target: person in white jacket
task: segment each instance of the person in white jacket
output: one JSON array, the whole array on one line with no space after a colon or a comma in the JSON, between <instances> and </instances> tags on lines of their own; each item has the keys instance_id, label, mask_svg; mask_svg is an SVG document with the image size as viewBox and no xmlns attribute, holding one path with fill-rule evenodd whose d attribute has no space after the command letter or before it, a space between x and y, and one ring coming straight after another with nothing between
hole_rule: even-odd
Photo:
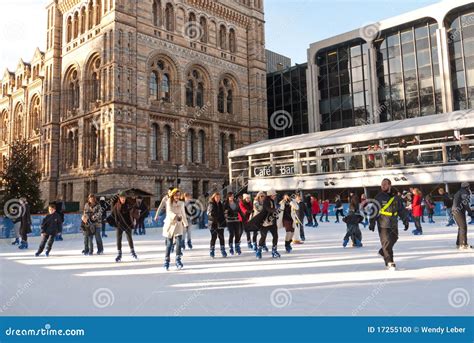
<instances>
[{"instance_id":1,"label":"person in white jacket","mask_svg":"<svg viewBox=\"0 0 474 343\"><path fill-rule=\"evenodd\" d=\"M287 253L291 253L292 249L291 245L292 241L296 238L300 241L299 228L299 221L297 213L299 206L295 200L291 198L288 194L285 194L283 198L280 202L280 210L277 222L277 228L285 228L286 233L285 240L285 248ZM295 232L297 232L297 237L295 237Z\"/></svg>"},{"instance_id":2,"label":"person in white jacket","mask_svg":"<svg viewBox=\"0 0 474 343\"><path fill-rule=\"evenodd\" d=\"M166 239L166 251L164 268L169 271L170 261L170 255L174 244L176 243L176 266L178 270L183 269L183 264L181 260L182 256L181 250L183 235L186 229L189 225L186 214L184 202L180 201L181 194L178 188L174 188L169 194L169 198L166 207L166 216L163 229L163 235Z\"/></svg>"}]
</instances>

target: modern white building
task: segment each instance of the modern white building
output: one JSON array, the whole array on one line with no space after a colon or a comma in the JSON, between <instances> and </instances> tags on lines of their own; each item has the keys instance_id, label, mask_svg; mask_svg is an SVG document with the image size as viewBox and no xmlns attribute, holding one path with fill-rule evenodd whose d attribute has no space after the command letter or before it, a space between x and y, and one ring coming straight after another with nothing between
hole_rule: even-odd
<instances>
[{"instance_id":1,"label":"modern white building","mask_svg":"<svg viewBox=\"0 0 474 343\"><path fill-rule=\"evenodd\" d=\"M379 186L382 178L388 177L401 188L416 184L424 189L425 193L464 181L474 181L474 37L474 2L462 0L452 0L442 2L311 44L308 53L308 82L309 134L261 142L233 151L229 154L230 180L242 186L248 184L250 191L274 189L282 191L306 190L326 194L348 190L369 190Z\"/></svg>"}]
</instances>

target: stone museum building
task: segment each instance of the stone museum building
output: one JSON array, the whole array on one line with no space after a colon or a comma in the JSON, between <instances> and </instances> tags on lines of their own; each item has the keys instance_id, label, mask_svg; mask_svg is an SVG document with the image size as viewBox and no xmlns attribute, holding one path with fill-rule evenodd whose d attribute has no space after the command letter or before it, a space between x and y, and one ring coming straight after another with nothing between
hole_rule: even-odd
<instances>
[{"instance_id":1,"label":"stone museum building","mask_svg":"<svg viewBox=\"0 0 474 343\"><path fill-rule=\"evenodd\" d=\"M37 49L29 62L20 60L15 71L6 70L0 80L0 101L1 135L0 140L1 168L12 141L25 138L31 143L35 158L42 174L42 194L46 201L61 197L67 201L84 202L87 193L134 187L153 194L155 199L160 198L167 188L181 182L179 186L195 196L219 188L228 182L228 152L267 137L266 77L263 0L54 0L47 5L46 48L44 52Z\"/></svg>"}]
</instances>

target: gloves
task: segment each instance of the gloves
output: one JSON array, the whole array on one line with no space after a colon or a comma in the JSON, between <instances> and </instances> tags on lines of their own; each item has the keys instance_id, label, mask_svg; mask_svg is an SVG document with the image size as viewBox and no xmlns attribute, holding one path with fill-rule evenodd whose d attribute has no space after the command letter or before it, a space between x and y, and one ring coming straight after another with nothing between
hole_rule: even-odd
<instances>
[{"instance_id":1,"label":"gloves","mask_svg":"<svg viewBox=\"0 0 474 343\"><path fill-rule=\"evenodd\" d=\"M404 225L405 227L404 231L407 231L409 228L409 221L407 220L408 221L404 221Z\"/></svg>"},{"instance_id":2,"label":"gloves","mask_svg":"<svg viewBox=\"0 0 474 343\"><path fill-rule=\"evenodd\" d=\"M375 225L370 225L369 228L370 231L374 232L375 230Z\"/></svg>"}]
</instances>

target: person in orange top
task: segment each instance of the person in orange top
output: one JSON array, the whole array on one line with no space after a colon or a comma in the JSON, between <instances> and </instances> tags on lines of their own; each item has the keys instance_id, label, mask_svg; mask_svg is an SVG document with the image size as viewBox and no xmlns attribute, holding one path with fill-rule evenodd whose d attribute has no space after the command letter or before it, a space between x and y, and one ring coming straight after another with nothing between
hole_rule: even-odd
<instances>
[{"instance_id":1,"label":"person in orange top","mask_svg":"<svg viewBox=\"0 0 474 343\"><path fill-rule=\"evenodd\" d=\"M421 191L417 188L416 187L413 191L414 195L412 205L412 214L413 216L416 229L411 232L415 235L422 235L423 233L421 224L422 208L421 204L422 202L422 195Z\"/></svg>"},{"instance_id":2,"label":"person in orange top","mask_svg":"<svg viewBox=\"0 0 474 343\"><path fill-rule=\"evenodd\" d=\"M312 196L311 197L311 210L313 221L313 227L318 227L319 225L317 219L318 214L321 212L319 201L316 197Z\"/></svg>"}]
</instances>

